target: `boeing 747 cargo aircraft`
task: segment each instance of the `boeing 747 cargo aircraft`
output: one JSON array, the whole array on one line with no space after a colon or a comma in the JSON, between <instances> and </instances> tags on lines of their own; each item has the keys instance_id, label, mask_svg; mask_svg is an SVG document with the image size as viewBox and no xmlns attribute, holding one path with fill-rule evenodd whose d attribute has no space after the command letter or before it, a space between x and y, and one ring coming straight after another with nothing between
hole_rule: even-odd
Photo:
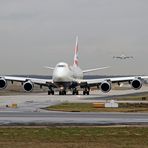
<instances>
[{"instance_id":1,"label":"boeing 747 cargo aircraft","mask_svg":"<svg viewBox=\"0 0 148 148\"><path fill-rule=\"evenodd\" d=\"M8 80L9 81L14 82L12 81L20 82L22 83L24 90L28 92L32 91L35 84L37 85L44 86L48 87L48 95L54 95L55 93L55 89L59 91L59 95L66 95L67 91L71 91L73 95L78 95L80 90L84 91L83 92L83 95L89 95L91 87L95 87L105 93L109 92L111 90L113 82L114 83L116 83L120 85L120 83L128 82L131 86L132 88L136 90L141 88L143 84L145 79L148 79L148 76L139 76L123 77L109 78L111 77L106 78L94 79L83 79L83 75L86 73L99 70L102 69L109 68L107 67L97 68L85 70L80 69L79 65L78 56L78 39L77 37L76 42L74 57L74 61L72 66L69 66L67 63L63 62L58 63L55 67L45 67L53 70L53 74L52 79L41 79L24 77L6 76L1 76L0 79L0 89L2 89L6 88Z\"/></svg>"}]
</instances>

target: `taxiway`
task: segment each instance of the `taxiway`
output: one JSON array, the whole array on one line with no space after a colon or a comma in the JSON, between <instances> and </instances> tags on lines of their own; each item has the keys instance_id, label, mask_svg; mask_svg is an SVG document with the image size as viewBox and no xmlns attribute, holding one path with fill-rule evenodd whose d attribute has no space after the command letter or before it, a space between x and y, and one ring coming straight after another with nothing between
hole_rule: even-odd
<instances>
[{"instance_id":1,"label":"taxiway","mask_svg":"<svg viewBox=\"0 0 148 148\"><path fill-rule=\"evenodd\" d=\"M72 112L59 112L42 110L41 108L65 102L101 102L105 101L109 99L116 98L123 96L135 95L139 95L142 93L147 93L147 87L143 87L142 89L137 91L133 90L113 90L109 93L107 94L101 93L97 91L93 92L92 95L86 96L81 95L75 96L72 95L60 96L59 95L49 96L45 93L38 93L34 94L32 93L30 94L28 93L24 95L4 96L0 96L0 124L3 125L16 125L20 124L25 125L40 125L61 124L82 124L86 125L90 124L99 125L120 124L148 124L148 113L97 113L93 112L89 113ZM18 105L17 108L12 108L6 107L6 105L10 105L14 103Z\"/></svg>"}]
</instances>

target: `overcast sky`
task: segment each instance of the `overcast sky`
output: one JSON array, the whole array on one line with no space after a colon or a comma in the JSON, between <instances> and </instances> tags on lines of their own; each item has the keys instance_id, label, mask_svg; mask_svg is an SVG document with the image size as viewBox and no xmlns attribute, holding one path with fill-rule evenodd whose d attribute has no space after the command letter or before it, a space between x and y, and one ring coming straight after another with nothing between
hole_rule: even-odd
<instances>
[{"instance_id":1,"label":"overcast sky","mask_svg":"<svg viewBox=\"0 0 148 148\"><path fill-rule=\"evenodd\" d=\"M79 63L81 68L85 69L106 66L111 66L111 68L106 70L102 70L94 74L126 74L148 74L148 1L146 0L0 0L0 64L1 74L53 74L48 70L43 68L43 66L55 66L59 61L64 61L72 65L73 61L73 58L76 34L79 36ZM134 59L126 60L116 60L111 57L122 54L128 55L134 57Z\"/></svg>"}]
</instances>

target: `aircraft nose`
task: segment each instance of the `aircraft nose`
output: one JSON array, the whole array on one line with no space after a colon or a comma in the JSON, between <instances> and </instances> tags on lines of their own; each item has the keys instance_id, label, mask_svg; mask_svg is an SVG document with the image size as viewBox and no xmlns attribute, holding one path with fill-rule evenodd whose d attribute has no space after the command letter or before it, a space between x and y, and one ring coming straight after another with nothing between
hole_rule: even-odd
<instances>
[{"instance_id":1,"label":"aircraft nose","mask_svg":"<svg viewBox=\"0 0 148 148\"><path fill-rule=\"evenodd\" d=\"M56 74L56 78L58 81L62 81L64 79L64 75L62 74L58 74L57 76Z\"/></svg>"},{"instance_id":2,"label":"aircraft nose","mask_svg":"<svg viewBox=\"0 0 148 148\"><path fill-rule=\"evenodd\" d=\"M68 74L64 71L57 71L55 74L54 79L55 77L55 81L64 81L67 75Z\"/></svg>"}]
</instances>

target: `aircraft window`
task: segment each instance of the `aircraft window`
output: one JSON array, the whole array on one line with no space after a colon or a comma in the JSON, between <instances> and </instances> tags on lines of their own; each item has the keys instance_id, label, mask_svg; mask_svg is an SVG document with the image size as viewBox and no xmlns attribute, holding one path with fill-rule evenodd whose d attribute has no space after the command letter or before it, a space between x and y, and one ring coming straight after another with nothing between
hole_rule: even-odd
<instances>
[{"instance_id":1,"label":"aircraft window","mask_svg":"<svg viewBox=\"0 0 148 148\"><path fill-rule=\"evenodd\" d=\"M59 65L56 67L67 67L64 65Z\"/></svg>"}]
</instances>

